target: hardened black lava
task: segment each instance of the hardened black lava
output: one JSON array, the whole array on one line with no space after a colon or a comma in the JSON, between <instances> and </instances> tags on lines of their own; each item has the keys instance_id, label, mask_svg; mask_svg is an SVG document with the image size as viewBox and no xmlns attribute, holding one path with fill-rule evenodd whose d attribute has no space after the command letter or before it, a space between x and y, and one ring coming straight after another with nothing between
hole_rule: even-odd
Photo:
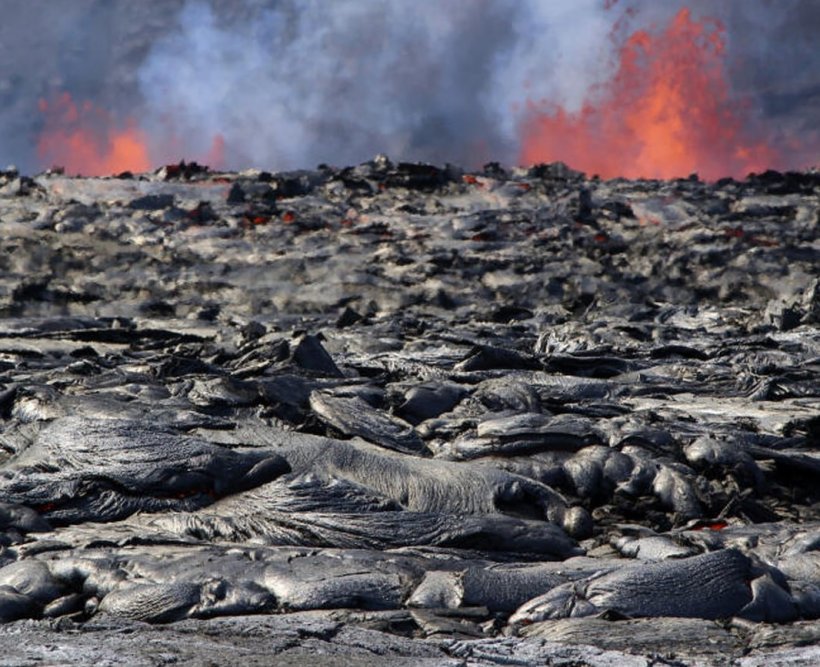
<instances>
[{"instance_id":1,"label":"hardened black lava","mask_svg":"<svg viewBox=\"0 0 820 667\"><path fill-rule=\"evenodd\" d=\"M820 251L820 173L765 173L744 180L602 181L554 164L512 170L491 163L481 172L418 164L396 164L382 156L358 166L286 173L215 173L197 164L172 165L150 174L91 179L0 171L0 643L3 664L196 664L239 660L244 664L376 665L617 664L807 664L820 659Z\"/></svg>"}]
</instances>

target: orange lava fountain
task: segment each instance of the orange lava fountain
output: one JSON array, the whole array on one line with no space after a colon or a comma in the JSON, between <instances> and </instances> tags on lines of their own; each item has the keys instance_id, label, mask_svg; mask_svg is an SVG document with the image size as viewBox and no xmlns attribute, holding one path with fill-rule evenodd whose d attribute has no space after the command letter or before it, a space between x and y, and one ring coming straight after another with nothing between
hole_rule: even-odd
<instances>
[{"instance_id":1,"label":"orange lava fountain","mask_svg":"<svg viewBox=\"0 0 820 667\"><path fill-rule=\"evenodd\" d=\"M619 66L613 79L595 93L599 95L594 101L588 100L577 114L554 105L529 103L522 125L521 163L528 164L561 160L576 168L608 178L674 178L696 173L710 181L725 176L741 176L773 166L779 161L776 153L763 142L745 140L741 115L742 105L732 101L723 63L725 42L723 26L714 19L693 20L689 9L681 9L662 32L640 30L630 35L620 50Z\"/></svg>"},{"instance_id":2,"label":"orange lava fountain","mask_svg":"<svg viewBox=\"0 0 820 667\"><path fill-rule=\"evenodd\" d=\"M37 152L41 165L48 167L59 166L68 173L89 176L100 176L116 174L126 171L141 172L149 170L152 166L148 155L147 140L143 133L132 120L128 120L123 127L116 127L110 115L87 101L78 106L66 91L52 101L40 100L39 107L45 122L37 144Z\"/></svg>"},{"instance_id":3,"label":"orange lava fountain","mask_svg":"<svg viewBox=\"0 0 820 667\"><path fill-rule=\"evenodd\" d=\"M218 169L224 168L225 164L225 140L223 135L219 133L213 137L210 149L208 151L203 158L203 162L210 167Z\"/></svg>"}]
</instances>

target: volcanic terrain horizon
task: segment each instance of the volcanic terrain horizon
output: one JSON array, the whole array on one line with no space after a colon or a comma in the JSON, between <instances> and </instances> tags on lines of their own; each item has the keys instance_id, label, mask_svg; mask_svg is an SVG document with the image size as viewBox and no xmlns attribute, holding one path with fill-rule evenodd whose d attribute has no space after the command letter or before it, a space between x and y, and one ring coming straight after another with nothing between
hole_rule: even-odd
<instances>
[{"instance_id":1,"label":"volcanic terrain horizon","mask_svg":"<svg viewBox=\"0 0 820 667\"><path fill-rule=\"evenodd\" d=\"M224 69L215 53L209 68L221 73L212 85L237 97L228 114L217 113L225 102L214 100L212 108L191 106L190 96L204 96L204 90L170 74L180 68L174 60L196 55L207 35L216 47L256 49L253 34L231 33L231 25L221 25L207 5L191 3L181 15L179 32L160 42L145 65L144 88L133 109L114 108L68 87L57 87L37 100L38 127L35 141L37 170L60 167L70 174L97 176L146 171L184 158L222 169L258 168L282 171L320 163L353 164L382 152L404 161L440 162L449 159L474 169L492 160L523 165L561 161L588 174L609 178L680 178L695 173L710 181L770 170L802 170L816 165L820 148L817 128L807 124L800 130L765 115L762 101L735 83L744 61L728 59L733 36L722 18L683 6L673 13L619 12L615 2L602 16L611 22L592 73L579 77L594 82L568 93L549 83L558 70L517 61L516 50L495 60L508 60L505 85L495 84L473 108L442 109L419 107L413 121L400 115L390 121L376 116L369 127L363 104L371 104L368 114L395 105L389 98L371 101L343 95L333 101L331 116L297 120L316 91L294 83L292 98L280 102L288 108L267 116L236 87L235 79L242 76L241 60L234 69ZM341 124L332 141L323 138L324 127L333 128L335 114L363 117L360 124ZM347 72L331 88L352 86ZM152 94L164 91L165 106L156 107ZM422 128L429 146L414 143ZM504 136L503 143L487 144L487 136ZM429 97L430 91L418 82L417 95ZM444 75L430 62L432 80ZM262 79L261 89L282 82ZM481 124L470 130L474 115L482 118ZM563 61L569 72L577 64ZM593 67L579 58L578 66Z\"/></svg>"}]
</instances>

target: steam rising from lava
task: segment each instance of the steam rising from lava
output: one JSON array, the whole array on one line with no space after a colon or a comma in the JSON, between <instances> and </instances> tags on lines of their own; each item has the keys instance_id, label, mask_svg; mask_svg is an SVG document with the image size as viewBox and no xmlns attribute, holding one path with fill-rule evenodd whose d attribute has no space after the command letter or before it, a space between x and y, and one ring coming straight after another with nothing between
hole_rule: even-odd
<instances>
[{"instance_id":1,"label":"steam rising from lava","mask_svg":"<svg viewBox=\"0 0 820 667\"><path fill-rule=\"evenodd\" d=\"M511 10L509 2L444 0L421 12L418 3L375 0L279 2L271 8L253 6L242 20L220 21L207 3L190 2L180 14L179 29L157 43L140 72L140 84L149 114L182 119L187 146L201 137L223 132L232 165L297 167L329 161L351 163L367 159L380 152L407 159L477 162L505 150L494 129L495 121L483 98L495 55L514 39L505 14ZM151 129L162 134L160 125Z\"/></svg>"},{"instance_id":2,"label":"steam rising from lava","mask_svg":"<svg viewBox=\"0 0 820 667\"><path fill-rule=\"evenodd\" d=\"M172 0L162 3L106 3L80 0L64 5L64 21L51 21L49 30L59 32L53 73L43 55L39 88L23 77L0 78L0 99L13 102L0 109L0 161L14 160L30 170L60 164L71 173L97 174L139 169L190 158L220 167L286 169L326 162L354 164L382 151L394 158L479 165L492 159L507 163L562 160L574 167L605 176L685 176L694 171L709 179L767 168L799 168L816 164L820 140L815 121L820 102L820 83L810 74L820 70L814 36L820 28L820 5L812 0L750 0L742 3L625 0L447 0L426 4L380 0ZM14 29L0 26L0 57L15 55L3 49ZM107 29L107 48L92 46Z\"/></svg>"}]
</instances>

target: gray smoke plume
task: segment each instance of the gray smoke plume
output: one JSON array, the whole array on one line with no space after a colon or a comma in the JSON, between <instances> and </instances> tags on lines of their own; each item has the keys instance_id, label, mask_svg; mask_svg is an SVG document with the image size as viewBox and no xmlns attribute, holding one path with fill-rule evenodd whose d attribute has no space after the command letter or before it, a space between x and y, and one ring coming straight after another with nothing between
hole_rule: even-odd
<instances>
[{"instance_id":1,"label":"gray smoke plume","mask_svg":"<svg viewBox=\"0 0 820 667\"><path fill-rule=\"evenodd\" d=\"M216 138L224 139L224 167L279 169L360 162L382 151L397 159L458 163L473 167L491 159L514 164L520 151L518 126L529 102L548 101L576 111L616 69L618 38L631 30L662 23L684 5L697 16L714 15L726 26L727 62L732 88L787 158L782 166L800 167L817 162L820 97L820 53L815 42L820 30L820 3L813 0L672 0L665 2L614 0L161 0L0 0L0 163L15 162L26 171L41 170L35 147L43 122L37 112L37 101L67 89L76 100L89 100L121 119L133 117L150 138L151 158L157 163L205 157Z\"/></svg>"},{"instance_id":2,"label":"gray smoke plume","mask_svg":"<svg viewBox=\"0 0 820 667\"><path fill-rule=\"evenodd\" d=\"M433 4L371 0L338 0L332 3L319 1L248 4L250 15L224 21L206 2L192 2L183 7L178 29L157 43L140 71L141 90L150 116L170 112L172 132L184 127L186 147L221 133L228 148L230 166L245 165L287 167L314 165L319 162L354 163L382 152L407 159L476 163L496 155L509 156L509 147L499 134L499 111L490 92L498 57L515 43L515 2L446 0Z\"/></svg>"}]
</instances>

